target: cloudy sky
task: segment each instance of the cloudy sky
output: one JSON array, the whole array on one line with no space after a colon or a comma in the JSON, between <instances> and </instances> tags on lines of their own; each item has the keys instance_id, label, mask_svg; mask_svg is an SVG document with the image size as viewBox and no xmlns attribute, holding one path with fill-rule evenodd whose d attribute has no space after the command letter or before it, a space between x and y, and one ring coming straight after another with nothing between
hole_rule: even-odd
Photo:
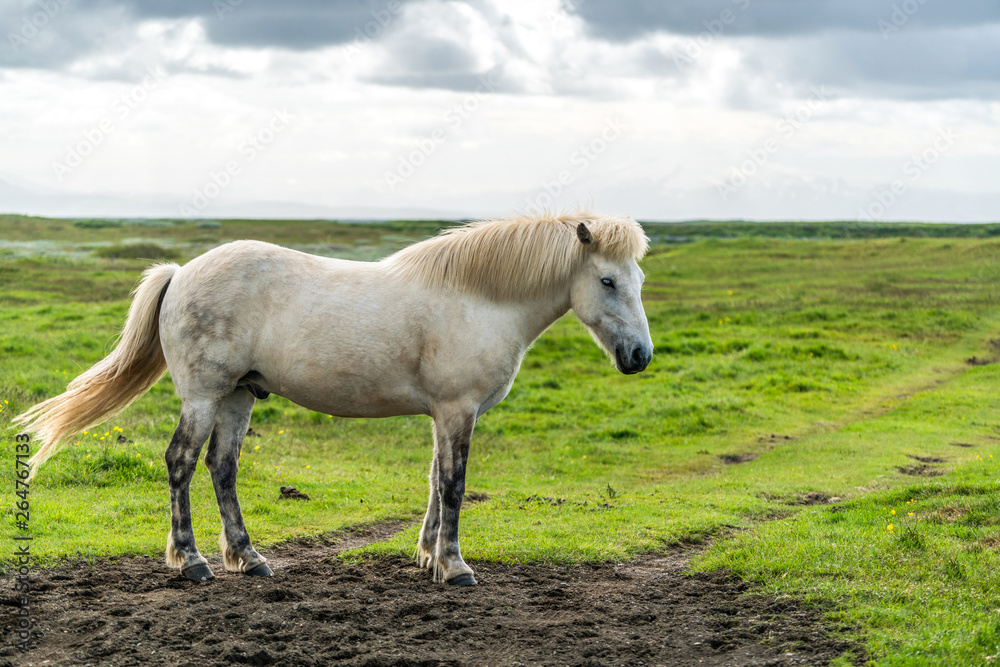
<instances>
[{"instance_id":1,"label":"cloudy sky","mask_svg":"<svg viewBox=\"0 0 1000 667\"><path fill-rule=\"evenodd\" d=\"M584 207L659 220L703 218L1000 221L1000 3L995 0L400 0L6 0L0 3L0 211L75 216L481 217L540 208Z\"/></svg>"}]
</instances>

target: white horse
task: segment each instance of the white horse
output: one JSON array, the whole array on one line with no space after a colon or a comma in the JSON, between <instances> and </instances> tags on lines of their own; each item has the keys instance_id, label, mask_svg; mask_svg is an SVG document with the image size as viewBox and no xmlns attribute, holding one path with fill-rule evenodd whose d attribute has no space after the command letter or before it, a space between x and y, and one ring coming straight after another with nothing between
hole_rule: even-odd
<instances>
[{"instance_id":1,"label":"white horse","mask_svg":"<svg viewBox=\"0 0 1000 667\"><path fill-rule=\"evenodd\" d=\"M171 526L166 545L166 562L197 582L215 577L194 543L188 490L204 441L209 440L205 462L213 481L223 525L219 540L225 568L250 575L271 576L267 560L252 547L236 494L238 459L255 400L274 393L314 411L345 417L381 417L422 414L433 418L434 449L430 475L430 498L417 546L418 564L432 571L434 581L462 585L477 583L459 551L458 528L471 434L477 419L507 395L529 344L571 308L624 374L638 373L649 364L653 348L640 297L643 275L637 264L649 241L634 219L573 214L471 223L413 245L381 261L368 263L318 257L256 241L238 241L215 248L185 265L161 264L148 269L137 287L117 349L70 383L66 392L36 405L16 419L43 443L32 459L32 472L54 453L62 440L120 412L169 370L182 401L180 421L165 453L171 498Z\"/></svg>"}]
</instances>

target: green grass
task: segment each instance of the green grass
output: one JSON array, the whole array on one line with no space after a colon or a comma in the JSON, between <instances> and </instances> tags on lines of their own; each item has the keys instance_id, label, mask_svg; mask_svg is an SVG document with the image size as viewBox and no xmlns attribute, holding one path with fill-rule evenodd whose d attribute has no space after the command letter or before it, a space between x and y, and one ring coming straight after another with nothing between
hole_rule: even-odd
<instances>
[{"instance_id":1,"label":"green grass","mask_svg":"<svg viewBox=\"0 0 1000 667\"><path fill-rule=\"evenodd\" d=\"M714 238L744 238L748 237L798 239L867 239L912 237L927 238L990 238L1000 236L1000 223L962 224L842 221L824 222L749 222L736 220L732 221L691 221L667 223L644 223L650 236L655 240L659 238L673 242Z\"/></svg>"},{"instance_id":2,"label":"green grass","mask_svg":"<svg viewBox=\"0 0 1000 667\"><path fill-rule=\"evenodd\" d=\"M921 464L905 455L945 459L946 474L931 479L897 474L871 475L860 487L837 489L834 483L824 487L849 494L850 501L832 507L820 506L797 512L784 520L764 523L714 543L696 565L701 569L727 568L762 584L770 591L818 600L835 600L843 608L840 617L864 629L863 636L884 665L954 664L959 665L990 664L1000 650L1000 613L996 594L1000 586L1000 456L996 418L1000 405L996 390L1000 377L996 365L974 369L932 390L919 393L892 412L855 423L802 444L784 465L794 470L817 464L831 467L838 453L871 447L894 452L897 467L912 469Z\"/></svg>"},{"instance_id":3,"label":"green grass","mask_svg":"<svg viewBox=\"0 0 1000 667\"><path fill-rule=\"evenodd\" d=\"M572 315L557 322L528 353L510 396L476 425L467 490L491 496L463 510L461 531L465 558L512 562L574 562L625 558L682 543L710 542L693 567L731 570L777 595L795 595L836 609L880 664L989 664L1000 651L997 556L1000 545L1000 430L997 416L1000 366L965 363L999 354L989 342L1000 333L1000 295L995 288L1000 241L973 237L805 241L739 238L655 246L642 266L647 275L645 302L657 354L648 371L635 377L619 376ZM98 226L0 216L0 240L20 243L0 267L0 422L52 394L107 352L128 308L128 293L146 262L102 249L150 243L183 259L228 238L251 237L353 257L379 255L438 229L442 222L344 225L328 222L175 222ZM249 529L258 546L382 520L417 518L423 513L431 447L429 419L341 420L317 415L276 397L258 403L241 461L240 494ZM78 554L161 553L170 520L162 452L176 423L179 401L168 376L120 417L80 437L43 467L31 489L33 550L45 560ZM194 526L203 551L214 552L219 520L207 474L200 466L192 487ZM417 527L355 554L412 553ZM308 503L276 500L279 486L294 485L314 498ZM0 537L8 541L14 529L12 491ZM942 475L922 478L899 471L923 465ZM13 430L5 428L4 450L13 461ZM803 504L823 496L843 499L832 506ZM63 249L30 245L46 238ZM945 460L925 465L911 457Z\"/></svg>"}]
</instances>

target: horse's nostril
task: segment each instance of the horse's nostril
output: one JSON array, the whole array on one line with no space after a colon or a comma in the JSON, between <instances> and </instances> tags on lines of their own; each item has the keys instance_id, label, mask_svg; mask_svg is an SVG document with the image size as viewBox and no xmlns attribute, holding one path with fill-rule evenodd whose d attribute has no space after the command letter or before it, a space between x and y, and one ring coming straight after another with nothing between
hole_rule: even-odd
<instances>
[{"instance_id":1,"label":"horse's nostril","mask_svg":"<svg viewBox=\"0 0 1000 667\"><path fill-rule=\"evenodd\" d=\"M644 370L651 360L651 354L641 345L634 348L631 352L630 359L633 372L638 372Z\"/></svg>"},{"instance_id":2,"label":"horse's nostril","mask_svg":"<svg viewBox=\"0 0 1000 667\"><path fill-rule=\"evenodd\" d=\"M628 374L636 373L645 369L650 360L650 354L641 345L628 350L620 346L616 348L615 355L617 366L621 372Z\"/></svg>"}]
</instances>

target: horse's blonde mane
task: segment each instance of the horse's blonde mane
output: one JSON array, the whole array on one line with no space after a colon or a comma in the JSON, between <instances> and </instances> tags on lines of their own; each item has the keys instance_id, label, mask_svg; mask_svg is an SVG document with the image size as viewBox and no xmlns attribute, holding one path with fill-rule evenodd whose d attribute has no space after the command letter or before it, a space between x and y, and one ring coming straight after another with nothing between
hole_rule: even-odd
<instances>
[{"instance_id":1,"label":"horse's blonde mane","mask_svg":"<svg viewBox=\"0 0 1000 667\"><path fill-rule=\"evenodd\" d=\"M523 216L504 219L478 221L446 230L437 236L408 247L383 260L393 274L402 278L502 299L517 299L545 292L564 281L582 265L589 252L596 252L614 261L640 260L648 248L648 239L638 223L626 216L595 216L587 212L579 211L555 215ZM593 241L585 245L577 237L577 226L583 222L591 233Z\"/></svg>"}]
</instances>

